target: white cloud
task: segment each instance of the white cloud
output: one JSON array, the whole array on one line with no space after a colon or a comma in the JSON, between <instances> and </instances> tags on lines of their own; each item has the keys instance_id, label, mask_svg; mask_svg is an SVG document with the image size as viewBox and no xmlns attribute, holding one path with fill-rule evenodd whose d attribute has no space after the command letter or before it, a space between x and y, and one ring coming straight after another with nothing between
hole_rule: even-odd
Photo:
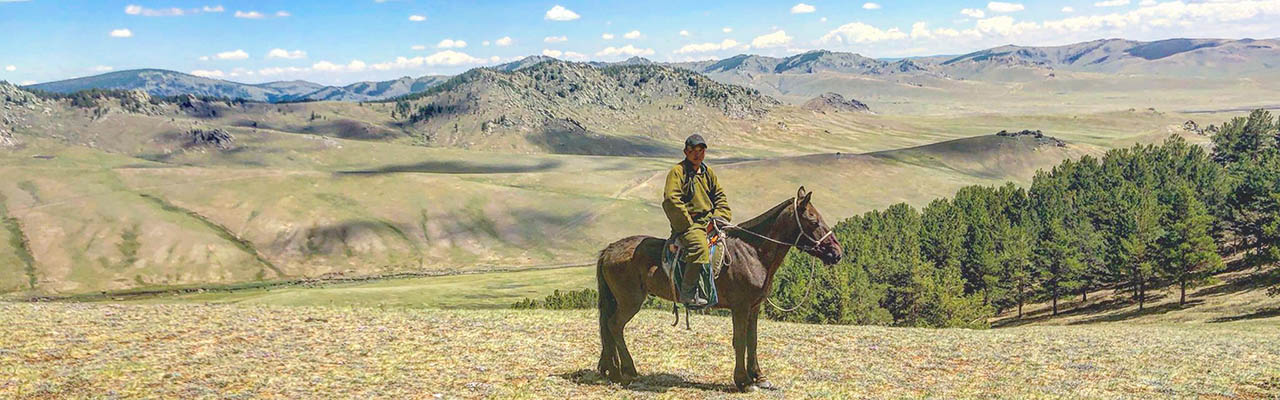
<instances>
[{"instance_id":1,"label":"white cloud","mask_svg":"<svg viewBox=\"0 0 1280 400\"><path fill-rule=\"evenodd\" d=\"M223 12L226 10L220 5L217 6L212 6L214 7L206 6L202 7L202 12L218 13Z\"/></svg>"},{"instance_id":2,"label":"white cloud","mask_svg":"<svg viewBox=\"0 0 1280 400\"><path fill-rule=\"evenodd\" d=\"M1012 12L1021 11L1025 9L1024 5L1020 3L1010 3L1004 2L992 1L987 4L987 8L992 11L1002 13L1007 13Z\"/></svg>"},{"instance_id":3,"label":"white cloud","mask_svg":"<svg viewBox=\"0 0 1280 400\"><path fill-rule=\"evenodd\" d=\"M600 37L604 40L611 40L615 38L615 37L613 34L609 33L603 33Z\"/></svg>"},{"instance_id":4,"label":"white cloud","mask_svg":"<svg viewBox=\"0 0 1280 400\"><path fill-rule=\"evenodd\" d=\"M337 64L327 61L321 61L312 65L311 69L316 71L329 72L355 72L362 71L367 67L366 63L360 60L353 59L347 64Z\"/></svg>"},{"instance_id":5,"label":"white cloud","mask_svg":"<svg viewBox=\"0 0 1280 400\"><path fill-rule=\"evenodd\" d=\"M200 8L185 9L179 8L167 8L153 9L133 4L129 4L125 8L124 12L129 15L133 15L151 17L164 17L193 15L201 13L216 13L223 12L224 8L220 5L216 6L204 6ZM12 0L0 0L0 2L6 2Z\"/></svg>"},{"instance_id":6,"label":"white cloud","mask_svg":"<svg viewBox=\"0 0 1280 400\"><path fill-rule=\"evenodd\" d=\"M960 11L960 13L969 17L976 18L985 18L985 13L983 10L979 9L965 8Z\"/></svg>"},{"instance_id":7,"label":"white cloud","mask_svg":"<svg viewBox=\"0 0 1280 400\"><path fill-rule=\"evenodd\" d=\"M827 17L821 17L819 20L819 21L824 23L828 21Z\"/></svg>"},{"instance_id":8,"label":"white cloud","mask_svg":"<svg viewBox=\"0 0 1280 400\"><path fill-rule=\"evenodd\" d=\"M258 70L258 75L278 75L288 73L300 73L310 71L310 68L288 67L271 67Z\"/></svg>"},{"instance_id":9,"label":"white cloud","mask_svg":"<svg viewBox=\"0 0 1280 400\"><path fill-rule=\"evenodd\" d=\"M580 18L580 15L560 5L556 5L547 11L544 17L546 20L559 21L572 21Z\"/></svg>"},{"instance_id":10,"label":"white cloud","mask_svg":"<svg viewBox=\"0 0 1280 400\"><path fill-rule=\"evenodd\" d=\"M414 14L416 15L410 15L408 18L409 21L417 22L421 22L427 20L426 16L422 15L418 15Z\"/></svg>"},{"instance_id":11,"label":"white cloud","mask_svg":"<svg viewBox=\"0 0 1280 400\"><path fill-rule=\"evenodd\" d=\"M545 56L558 58L559 57L563 54L563 52L558 50L550 49L543 49L541 53L541 54Z\"/></svg>"},{"instance_id":12,"label":"white cloud","mask_svg":"<svg viewBox=\"0 0 1280 400\"><path fill-rule=\"evenodd\" d=\"M978 20L975 25L975 29L979 32L985 34L996 34L1004 36L1010 36L1021 35L1038 29L1040 25L1033 22L1018 22L1009 16L998 16L990 18Z\"/></svg>"},{"instance_id":13,"label":"white cloud","mask_svg":"<svg viewBox=\"0 0 1280 400\"><path fill-rule=\"evenodd\" d=\"M114 68L110 66L100 65L99 65L92 68L91 69L92 71L97 72L105 72L112 71Z\"/></svg>"},{"instance_id":14,"label":"white cloud","mask_svg":"<svg viewBox=\"0 0 1280 400\"><path fill-rule=\"evenodd\" d=\"M465 48L468 44L462 40L455 40L446 38L439 42L436 46L438 48Z\"/></svg>"},{"instance_id":15,"label":"white cloud","mask_svg":"<svg viewBox=\"0 0 1280 400\"><path fill-rule=\"evenodd\" d=\"M654 50L650 48L637 48L629 44L622 47L615 47L609 46L596 53L597 56L616 56L620 55L635 56L645 56L654 54Z\"/></svg>"},{"instance_id":16,"label":"white cloud","mask_svg":"<svg viewBox=\"0 0 1280 400\"><path fill-rule=\"evenodd\" d=\"M567 36L561 36L549 36L544 38L544 42L547 43L556 43L568 41Z\"/></svg>"},{"instance_id":17,"label":"white cloud","mask_svg":"<svg viewBox=\"0 0 1280 400\"><path fill-rule=\"evenodd\" d=\"M637 30L633 30L623 35L624 38L629 39L637 39L641 37L643 35Z\"/></svg>"},{"instance_id":18,"label":"white cloud","mask_svg":"<svg viewBox=\"0 0 1280 400\"><path fill-rule=\"evenodd\" d=\"M500 61L500 57L495 55L490 57L489 60L492 63L496 63Z\"/></svg>"},{"instance_id":19,"label":"white cloud","mask_svg":"<svg viewBox=\"0 0 1280 400\"><path fill-rule=\"evenodd\" d=\"M394 61L374 64L370 68L382 71L394 69L401 69L418 68L424 66L450 66L483 64L485 60L471 56L465 53L452 50L445 50L424 57L420 56L411 58L401 57L397 57Z\"/></svg>"},{"instance_id":20,"label":"white cloud","mask_svg":"<svg viewBox=\"0 0 1280 400\"><path fill-rule=\"evenodd\" d=\"M197 58L201 61L207 61L210 59L209 56L201 56Z\"/></svg>"},{"instance_id":21,"label":"white cloud","mask_svg":"<svg viewBox=\"0 0 1280 400\"><path fill-rule=\"evenodd\" d=\"M236 49L238 50L221 52L216 54L215 58L222 60L241 60L249 58L249 54L241 49Z\"/></svg>"},{"instance_id":22,"label":"white cloud","mask_svg":"<svg viewBox=\"0 0 1280 400\"><path fill-rule=\"evenodd\" d=\"M20 85L26 86L27 85L33 85L37 83L36 81L32 80L25 80L21 82L20 81Z\"/></svg>"},{"instance_id":23,"label":"white cloud","mask_svg":"<svg viewBox=\"0 0 1280 400\"><path fill-rule=\"evenodd\" d=\"M6 70L4 71L12 72L17 70L17 67L14 65L9 65L4 68Z\"/></svg>"},{"instance_id":24,"label":"white cloud","mask_svg":"<svg viewBox=\"0 0 1280 400\"><path fill-rule=\"evenodd\" d=\"M1152 6L1157 4L1157 0L1142 0L1139 2L1139 6L1144 6L1144 7L1148 6Z\"/></svg>"},{"instance_id":25,"label":"white cloud","mask_svg":"<svg viewBox=\"0 0 1280 400\"><path fill-rule=\"evenodd\" d=\"M723 29L722 27L722 32L727 33L729 33L733 31L734 30L730 27L724 27Z\"/></svg>"},{"instance_id":26,"label":"white cloud","mask_svg":"<svg viewBox=\"0 0 1280 400\"><path fill-rule=\"evenodd\" d=\"M881 41L903 39L909 36L905 33L901 32L898 28L891 28L887 30L883 30L876 27L859 22L855 22L843 25L825 34L820 40L821 43L828 44L870 43Z\"/></svg>"},{"instance_id":27,"label":"white cloud","mask_svg":"<svg viewBox=\"0 0 1280 400\"><path fill-rule=\"evenodd\" d=\"M1131 2L1128 0L1106 0L1104 1L1099 1L1094 3L1094 7L1115 7L1127 5Z\"/></svg>"},{"instance_id":28,"label":"white cloud","mask_svg":"<svg viewBox=\"0 0 1280 400\"><path fill-rule=\"evenodd\" d=\"M913 24L910 36L913 39L918 39L923 38L927 39L933 37L932 33L929 30L926 22L920 21Z\"/></svg>"},{"instance_id":29,"label":"white cloud","mask_svg":"<svg viewBox=\"0 0 1280 400\"><path fill-rule=\"evenodd\" d=\"M816 11L816 7L803 3L798 3L791 8L790 11L792 14L796 14L811 13Z\"/></svg>"},{"instance_id":30,"label":"white cloud","mask_svg":"<svg viewBox=\"0 0 1280 400\"><path fill-rule=\"evenodd\" d=\"M750 45L755 48L764 48L781 47L790 43L793 38L786 35L785 31L781 30L772 33L759 36L753 39Z\"/></svg>"},{"instance_id":31,"label":"white cloud","mask_svg":"<svg viewBox=\"0 0 1280 400\"><path fill-rule=\"evenodd\" d=\"M883 8L880 4L872 2L867 2L862 5L863 10L864 9L871 10L877 10Z\"/></svg>"},{"instance_id":32,"label":"white cloud","mask_svg":"<svg viewBox=\"0 0 1280 400\"><path fill-rule=\"evenodd\" d=\"M275 12L275 17L290 17L292 13L282 10Z\"/></svg>"},{"instance_id":33,"label":"white cloud","mask_svg":"<svg viewBox=\"0 0 1280 400\"><path fill-rule=\"evenodd\" d=\"M125 38L132 37L133 33L128 29L115 29L108 34L112 37L121 38Z\"/></svg>"},{"instance_id":34,"label":"white cloud","mask_svg":"<svg viewBox=\"0 0 1280 400\"><path fill-rule=\"evenodd\" d=\"M1065 6L1060 10L1064 13L1072 13L1075 11L1073 7L1067 6Z\"/></svg>"},{"instance_id":35,"label":"white cloud","mask_svg":"<svg viewBox=\"0 0 1280 400\"><path fill-rule=\"evenodd\" d=\"M234 17L238 18L251 19L261 19L266 16L256 11L245 12L237 10L234 14Z\"/></svg>"},{"instance_id":36,"label":"white cloud","mask_svg":"<svg viewBox=\"0 0 1280 400\"><path fill-rule=\"evenodd\" d=\"M565 59L573 60L582 61L587 59L587 55L571 51L567 51L563 53Z\"/></svg>"},{"instance_id":37,"label":"white cloud","mask_svg":"<svg viewBox=\"0 0 1280 400\"><path fill-rule=\"evenodd\" d=\"M284 49L276 48L269 51L266 58L301 59L307 57L307 52L300 50L295 50L289 51Z\"/></svg>"},{"instance_id":38,"label":"white cloud","mask_svg":"<svg viewBox=\"0 0 1280 400\"><path fill-rule=\"evenodd\" d=\"M681 30L679 33L680 37L681 36L687 37L691 35L690 34L687 30Z\"/></svg>"},{"instance_id":39,"label":"white cloud","mask_svg":"<svg viewBox=\"0 0 1280 400\"><path fill-rule=\"evenodd\" d=\"M487 47L491 45L491 42L487 40L483 41L482 42L482 46L483 46Z\"/></svg>"},{"instance_id":40,"label":"white cloud","mask_svg":"<svg viewBox=\"0 0 1280 400\"><path fill-rule=\"evenodd\" d=\"M512 38L508 36L498 39L494 42L497 46L508 46L512 44L513 42Z\"/></svg>"},{"instance_id":41,"label":"white cloud","mask_svg":"<svg viewBox=\"0 0 1280 400\"><path fill-rule=\"evenodd\" d=\"M412 45L411 48L411 50L420 51L425 50L427 46L423 45Z\"/></svg>"},{"instance_id":42,"label":"white cloud","mask_svg":"<svg viewBox=\"0 0 1280 400\"><path fill-rule=\"evenodd\" d=\"M712 42L696 44L687 44L674 52L677 54L702 53L732 49L739 46L739 43L732 39L726 39L719 43Z\"/></svg>"},{"instance_id":43,"label":"white cloud","mask_svg":"<svg viewBox=\"0 0 1280 400\"><path fill-rule=\"evenodd\" d=\"M189 73L192 75L209 78L222 78L226 76L224 72L220 70L194 70Z\"/></svg>"}]
</instances>

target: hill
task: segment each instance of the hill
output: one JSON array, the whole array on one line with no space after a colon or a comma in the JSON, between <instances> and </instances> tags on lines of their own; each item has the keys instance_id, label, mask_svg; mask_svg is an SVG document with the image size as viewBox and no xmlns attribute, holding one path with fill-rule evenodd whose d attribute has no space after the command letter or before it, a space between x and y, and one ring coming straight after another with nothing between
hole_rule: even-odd
<instances>
[{"instance_id":1,"label":"hill","mask_svg":"<svg viewBox=\"0 0 1280 400\"><path fill-rule=\"evenodd\" d=\"M123 397L212 395L256 397L567 397L576 398L743 397L748 398L803 397L875 398L920 397L972 398L1061 396L1066 393L1095 397L1212 397L1269 398L1280 394L1280 356L1266 349L1280 346L1274 324L1250 321L1209 324L1114 325L1078 327L1023 327L982 331L807 325L760 321L760 368L778 388L745 395L732 394L731 324L728 318L694 315L691 325L696 332L670 327L670 313L642 310L630 324L627 339L641 377L629 387L606 384L593 372L599 352L595 311L463 311L325 307L273 307L225 305L113 305L0 303L0 322L8 326L0 336L0 366L6 370L9 384L0 386L0 398L73 397L89 393L108 393Z\"/></svg>"},{"instance_id":2,"label":"hill","mask_svg":"<svg viewBox=\"0 0 1280 400\"><path fill-rule=\"evenodd\" d=\"M389 98L425 90L448 79L443 76L425 76L417 78L404 77L394 80L377 82L373 81L359 82L344 86L327 86L300 80L271 82L259 84L247 84L218 79L207 78L178 72L158 69L138 69L112 72L93 76L29 85L28 88L58 93L70 93L91 89L141 90L153 96L189 95L268 102L312 100L365 101Z\"/></svg>"}]
</instances>

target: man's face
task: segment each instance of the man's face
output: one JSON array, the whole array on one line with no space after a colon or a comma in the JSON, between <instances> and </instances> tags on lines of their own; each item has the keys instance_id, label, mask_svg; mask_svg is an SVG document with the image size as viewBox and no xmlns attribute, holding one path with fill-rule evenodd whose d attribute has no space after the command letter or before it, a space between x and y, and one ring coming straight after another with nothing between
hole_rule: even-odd
<instances>
[{"instance_id":1,"label":"man's face","mask_svg":"<svg viewBox=\"0 0 1280 400\"><path fill-rule=\"evenodd\" d=\"M699 165L702 163L705 156L706 146L698 145L699 146L687 147L684 149L684 153L687 159L695 165Z\"/></svg>"}]
</instances>

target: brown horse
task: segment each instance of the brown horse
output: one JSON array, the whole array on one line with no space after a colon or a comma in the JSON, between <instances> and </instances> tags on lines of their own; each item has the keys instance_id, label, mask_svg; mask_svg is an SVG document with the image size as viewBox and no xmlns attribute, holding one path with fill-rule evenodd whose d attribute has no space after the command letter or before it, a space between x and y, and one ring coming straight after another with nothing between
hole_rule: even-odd
<instances>
[{"instance_id":1,"label":"brown horse","mask_svg":"<svg viewBox=\"0 0 1280 400\"><path fill-rule=\"evenodd\" d=\"M734 330L733 340L736 362L733 382L740 391L751 391L769 385L759 368L756 355L756 328L761 305L771 290L772 280L791 247L798 247L828 265L839 263L843 251L816 208L810 202L812 195L801 186L795 198L784 201L763 214L726 231L727 236L721 245L727 259L715 280L719 300L713 307L731 309ZM659 266L664 239L645 236L631 236L610 244L601 253L597 266L602 350L598 366L600 374L612 381L627 384L638 376L624 338L624 327L639 310L649 294L671 301L676 299L671 281Z\"/></svg>"}]
</instances>

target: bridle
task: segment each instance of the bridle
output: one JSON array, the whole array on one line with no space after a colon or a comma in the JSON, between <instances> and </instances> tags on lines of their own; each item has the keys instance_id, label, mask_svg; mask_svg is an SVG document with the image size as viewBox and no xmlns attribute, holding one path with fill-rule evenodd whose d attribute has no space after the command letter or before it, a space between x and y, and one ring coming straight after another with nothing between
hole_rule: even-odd
<instances>
[{"instance_id":1,"label":"bridle","mask_svg":"<svg viewBox=\"0 0 1280 400\"><path fill-rule=\"evenodd\" d=\"M783 242L728 222L715 223L716 229L720 229L720 225L729 229L734 229L745 232L757 237L776 244L798 248L806 252L812 253L819 246L833 235L834 230L828 229L827 233L820 238L815 239L805 231L800 219L799 198L798 195L793 201L793 212L796 221L798 233L796 238L790 243ZM765 300L773 307L783 313L794 311L807 302L813 285L811 284L806 286L806 291L802 301L789 308L784 308L777 305L766 295ZM808 239L812 244L810 245L800 245L800 238ZM814 276L811 265L810 276Z\"/></svg>"}]
</instances>

